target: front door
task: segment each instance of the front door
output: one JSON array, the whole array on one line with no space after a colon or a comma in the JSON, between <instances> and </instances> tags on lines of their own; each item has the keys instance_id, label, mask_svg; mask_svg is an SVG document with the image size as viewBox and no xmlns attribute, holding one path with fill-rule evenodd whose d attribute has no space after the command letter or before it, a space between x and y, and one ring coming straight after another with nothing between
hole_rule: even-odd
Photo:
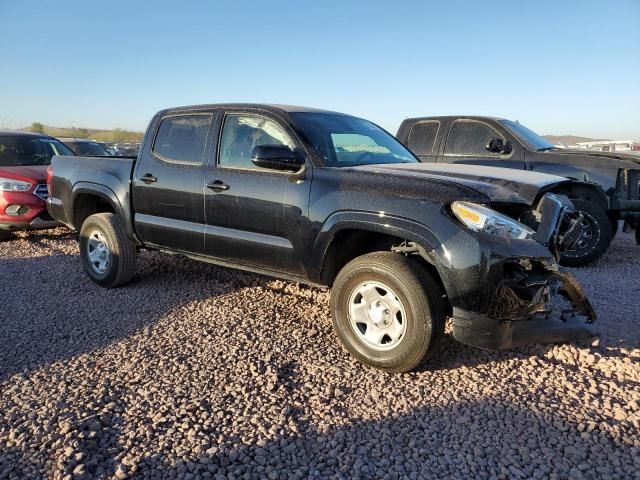
<instances>
[{"instance_id":1,"label":"front door","mask_svg":"<svg viewBox=\"0 0 640 480\"><path fill-rule=\"evenodd\" d=\"M143 152L136 167L133 183L133 203L135 210L134 222L137 234L144 243L195 253L203 253L205 220L204 205L204 178L206 166L206 153L208 146L212 121L212 113L189 113L191 114L170 115L161 119L151 146L144 145Z\"/></svg>"},{"instance_id":2,"label":"front door","mask_svg":"<svg viewBox=\"0 0 640 480\"><path fill-rule=\"evenodd\" d=\"M303 274L302 259L298 256L305 248L305 235L310 183L310 170L302 179L290 173L261 168L254 165L251 160L252 149L261 145L285 145L294 150L299 147L288 127L276 117L260 113L227 111L223 120L217 152L211 158L211 164L206 174L206 212L205 247L208 255L224 260L272 271L281 271L296 274Z\"/></svg>"},{"instance_id":3,"label":"front door","mask_svg":"<svg viewBox=\"0 0 640 480\"><path fill-rule=\"evenodd\" d=\"M469 119L460 119L451 123L445 142L443 153L439 156L438 161L448 163L459 163L509 168L524 169L524 153L520 145L512 143L512 151L508 154L487 151L486 145L494 138L507 142L506 137L490 125L481 121Z\"/></svg>"}]
</instances>

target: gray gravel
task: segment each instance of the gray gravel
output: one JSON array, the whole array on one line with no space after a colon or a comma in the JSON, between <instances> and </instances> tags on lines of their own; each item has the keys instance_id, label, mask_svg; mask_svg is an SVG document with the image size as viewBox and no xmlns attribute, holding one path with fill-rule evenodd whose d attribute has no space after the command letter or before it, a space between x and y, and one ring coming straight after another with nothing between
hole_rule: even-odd
<instances>
[{"instance_id":1,"label":"gray gravel","mask_svg":"<svg viewBox=\"0 0 640 480\"><path fill-rule=\"evenodd\" d=\"M80 268L76 242L61 229L45 233L23 234L0 248L0 478L383 478L640 478L640 343L638 299L640 295L640 250L628 234L619 234L610 250L595 267L574 271L586 288L601 318L603 344L596 349L565 345L535 346L502 353L489 353L466 347L446 337L430 363L417 372L403 375L385 374L360 365L341 349L332 331L326 291L207 265L177 257L145 252L139 257L137 277L129 287L106 291L91 283Z\"/></svg>"}]
</instances>

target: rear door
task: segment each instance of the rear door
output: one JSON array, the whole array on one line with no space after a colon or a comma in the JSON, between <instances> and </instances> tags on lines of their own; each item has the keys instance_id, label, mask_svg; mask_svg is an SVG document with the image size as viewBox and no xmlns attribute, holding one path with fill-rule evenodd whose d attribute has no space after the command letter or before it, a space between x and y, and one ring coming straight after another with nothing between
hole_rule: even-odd
<instances>
[{"instance_id":1,"label":"rear door","mask_svg":"<svg viewBox=\"0 0 640 480\"><path fill-rule=\"evenodd\" d=\"M407 147L423 162L436 162L439 148L439 141L440 137L438 135L440 131L441 123L439 120L423 120L417 122L411 126L407 138Z\"/></svg>"},{"instance_id":2,"label":"rear door","mask_svg":"<svg viewBox=\"0 0 640 480\"><path fill-rule=\"evenodd\" d=\"M311 169L300 179L291 173L256 167L251 160L252 149L260 145L285 145L303 152L294 135L285 122L269 112L227 110L222 119L217 151L211 157L211 165L206 174L206 215L205 246L207 255L223 260L252 267L295 274L303 273L302 259L298 255L306 250L307 219Z\"/></svg>"},{"instance_id":3,"label":"rear door","mask_svg":"<svg viewBox=\"0 0 640 480\"><path fill-rule=\"evenodd\" d=\"M513 150L508 154L495 153L487 150L486 146L492 138L497 138L506 143L508 139L506 132L501 131L486 122L473 119L457 119L451 123L446 136L443 152L438 158L438 162L453 163L460 163L522 169L525 169L524 152L521 145L517 142L511 142Z\"/></svg>"},{"instance_id":4,"label":"rear door","mask_svg":"<svg viewBox=\"0 0 640 480\"><path fill-rule=\"evenodd\" d=\"M135 170L133 181L133 202L135 214L134 220L137 234L144 243L188 252L199 253L204 252L204 233L205 223L204 200L204 178L207 154L210 145L213 112L188 112L190 113L168 114L156 120L154 137L144 147Z\"/></svg>"}]
</instances>

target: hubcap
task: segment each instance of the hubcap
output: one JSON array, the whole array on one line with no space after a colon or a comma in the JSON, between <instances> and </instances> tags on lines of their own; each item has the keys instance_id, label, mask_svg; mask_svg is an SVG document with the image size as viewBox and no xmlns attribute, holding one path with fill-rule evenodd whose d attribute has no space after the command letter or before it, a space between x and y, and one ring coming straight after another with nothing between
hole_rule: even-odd
<instances>
[{"instance_id":1,"label":"hubcap","mask_svg":"<svg viewBox=\"0 0 640 480\"><path fill-rule=\"evenodd\" d=\"M87 257L90 265L95 272L99 274L104 274L108 269L111 259L111 254L106 239L101 231L97 230L93 230L88 236L87 247Z\"/></svg>"},{"instance_id":2,"label":"hubcap","mask_svg":"<svg viewBox=\"0 0 640 480\"><path fill-rule=\"evenodd\" d=\"M406 331L406 314L405 309L397 294L385 284L375 281L361 283L355 287L349 297L348 312L351 327L358 338L369 347L378 350L388 350L395 347L402 339Z\"/></svg>"}]
</instances>

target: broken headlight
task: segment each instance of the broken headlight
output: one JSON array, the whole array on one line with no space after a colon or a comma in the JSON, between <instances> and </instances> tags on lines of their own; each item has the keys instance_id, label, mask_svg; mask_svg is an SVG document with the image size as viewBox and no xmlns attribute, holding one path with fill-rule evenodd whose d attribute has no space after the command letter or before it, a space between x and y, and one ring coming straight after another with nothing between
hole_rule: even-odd
<instances>
[{"instance_id":1,"label":"broken headlight","mask_svg":"<svg viewBox=\"0 0 640 480\"><path fill-rule=\"evenodd\" d=\"M473 230L487 234L519 239L527 239L534 235L534 231L525 225L514 220L485 206L469 202L460 201L456 201L451 204L451 209L454 214L464 225Z\"/></svg>"}]
</instances>

